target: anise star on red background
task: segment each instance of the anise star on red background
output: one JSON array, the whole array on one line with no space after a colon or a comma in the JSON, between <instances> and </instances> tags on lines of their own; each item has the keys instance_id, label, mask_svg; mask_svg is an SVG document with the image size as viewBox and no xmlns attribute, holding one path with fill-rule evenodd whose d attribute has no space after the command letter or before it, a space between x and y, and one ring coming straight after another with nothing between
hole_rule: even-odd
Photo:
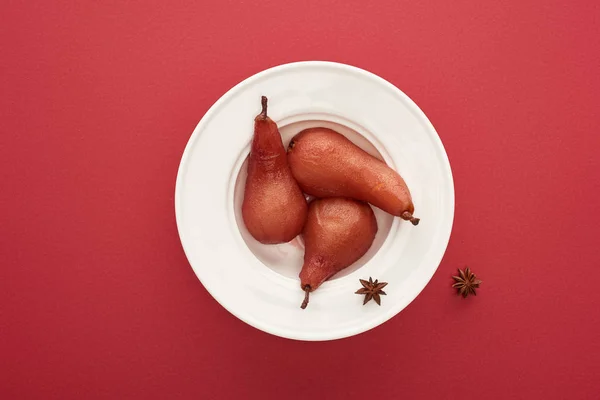
<instances>
[{"instance_id":1,"label":"anise star on red background","mask_svg":"<svg viewBox=\"0 0 600 400\"><path fill-rule=\"evenodd\" d=\"M476 275L472 272L468 266L464 271L458 268L459 276L455 276L451 277L455 280L455 282L452 287L457 289L458 294L463 296L465 299L469 294L476 295L475 289L479 287L482 282L481 280L477 279Z\"/></svg>"}]
</instances>

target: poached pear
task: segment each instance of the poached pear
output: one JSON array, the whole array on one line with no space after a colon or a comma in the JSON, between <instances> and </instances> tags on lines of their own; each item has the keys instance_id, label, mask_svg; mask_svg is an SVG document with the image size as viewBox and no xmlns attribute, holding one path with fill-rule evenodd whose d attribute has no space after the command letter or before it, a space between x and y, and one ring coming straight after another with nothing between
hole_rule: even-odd
<instances>
[{"instance_id":1,"label":"poached pear","mask_svg":"<svg viewBox=\"0 0 600 400\"><path fill-rule=\"evenodd\" d=\"M414 225L419 224L419 218L414 217L414 206L410 192L403 178L385 163L361 149L340 133L328 128L310 128L299 133L292 140L288 148L288 160L293 175L303 191L308 194L319 198L334 197L348 197L368 202L377 207L391 214L409 221Z\"/></svg>"},{"instance_id":2,"label":"poached pear","mask_svg":"<svg viewBox=\"0 0 600 400\"><path fill-rule=\"evenodd\" d=\"M265 244L273 244L289 242L301 233L306 220L308 207L306 199L292 175L289 167L285 149L276 123L267 116L267 98L263 95L261 99L262 111L256 117L254 121L254 133L247 168L248 172L242 206L242 215L244 223L250 234L258 241Z\"/></svg>"},{"instance_id":3,"label":"poached pear","mask_svg":"<svg viewBox=\"0 0 600 400\"><path fill-rule=\"evenodd\" d=\"M303 267L299 275L301 282L301 287L305 292L305 298L300 308L306 308L309 300L309 293L317 289L321 284L340 271L354 263L366 253L373 243L377 230L377 223L372 209L367 203L348 198L325 198L312 201L309 205L307 220L303 230L303 236L305 244L305 251Z\"/></svg>"}]
</instances>

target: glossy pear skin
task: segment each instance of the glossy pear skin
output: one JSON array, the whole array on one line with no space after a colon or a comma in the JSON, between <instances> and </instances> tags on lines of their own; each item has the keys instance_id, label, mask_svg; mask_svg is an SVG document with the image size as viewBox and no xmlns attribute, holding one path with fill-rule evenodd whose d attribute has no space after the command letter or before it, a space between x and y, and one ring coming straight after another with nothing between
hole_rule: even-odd
<instances>
[{"instance_id":1,"label":"glossy pear skin","mask_svg":"<svg viewBox=\"0 0 600 400\"><path fill-rule=\"evenodd\" d=\"M401 176L384 162L372 156L357 146L344 136L334 130L326 128L310 128L301 132L292 139L288 148L288 161L293 175L304 192L320 198L333 197L348 197L368 202L377 207L391 214L410 221L415 225L420 221L413 216L414 206L410 192L405 182Z\"/></svg>"},{"instance_id":2,"label":"glossy pear skin","mask_svg":"<svg viewBox=\"0 0 600 400\"><path fill-rule=\"evenodd\" d=\"M301 233L306 219L308 206L306 200L297 183L292 176L288 163L285 149L276 123L267 116L267 98L263 96L262 101L263 111L255 118L254 127L254 134L248 161L248 171L242 207L242 214L245 225L252 236L261 243L268 244L274 244L288 242Z\"/></svg>"},{"instance_id":3,"label":"glossy pear skin","mask_svg":"<svg viewBox=\"0 0 600 400\"><path fill-rule=\"evenodd\" d=\"M305 245L304 263L300 273L301 287L307 294L303 309L308 302L308 292L314 291L324 282L338 272L351 265L365 254L372 245L378 228L375 216L371 208L367 203L347 198L325 198L312 201L309 206L307 221L304 227L303 234Z\"/></svg>"}]
</instances>

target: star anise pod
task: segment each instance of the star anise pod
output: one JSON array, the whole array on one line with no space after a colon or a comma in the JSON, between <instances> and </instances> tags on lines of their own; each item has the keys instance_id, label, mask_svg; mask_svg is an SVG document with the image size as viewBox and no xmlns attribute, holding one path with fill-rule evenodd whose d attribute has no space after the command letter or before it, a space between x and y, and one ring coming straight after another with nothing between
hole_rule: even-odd
<instances>
[{"instance_id":1,"label":"star anise pod","mask_svg":"<svg viewBox=\"0 0 600 400\"><path fill-rule=\"evenodd\" d=\"M458 268L459 276L451 276L456 282L451 286L457 289L457 293L465 298L471 294L476 295L475 289L479 287L482 282L481 280L477 279L476 275L472 273L468 266L464 271Z\"/></svg>"},{"instance_id":2,"label":"star anise pod","mask_svg":"<svg viewBox=\"0 0 600 400\"><path fill-rule=\"evenodd\" d=\"M359 280L363 287L356 291L355 293L365 295L363 303L363 306L373 298L377 304L381 306L381 300L380 295L387 295L382 289L389 283L385 282L378 282L378 280L373 281L371 277L367 280L359 279Z\"/></svg>"}]
</instances>

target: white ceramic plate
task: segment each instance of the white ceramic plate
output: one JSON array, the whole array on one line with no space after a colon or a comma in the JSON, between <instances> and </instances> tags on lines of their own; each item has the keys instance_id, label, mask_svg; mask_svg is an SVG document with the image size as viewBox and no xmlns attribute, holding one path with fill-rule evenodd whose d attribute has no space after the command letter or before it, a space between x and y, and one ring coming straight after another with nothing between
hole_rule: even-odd
<instances>
[{"instance_id":1,"label":"white ceramic plate","mask_svg":"<svg viewBox=\"0 0 600 400\"><path fill-rule=\"evenodd\" d=\"M432 277L444 254L450 235L454 212L454 189L449 161L436 131L418 106L396 87L376 75L355 67L329 62L299 62L271 68L246 79L222 96L204 116L194 131L183 154L177 178L175 198L176 219L182 244L188 259L198 278L217 301L238 318L259 329L282 337L304 340L330 340L358 334L381 324L405 308L421 291ZM422 219L417 227L376 209L379 231L373 247L364 257L313 292L307 310L300 310L303 294L297 276L302 265L303 245L301 239L277 246L261 245L249 236L239 216L245 178L245 163L253 131L253 118L260 112L260 95L269 97L269 116L278 123L285 144L302 129L313 126L328 126L338 130L364 149L383 159L403 176L411 191L415 205L415 215ZM363 297L353 293L360 287L359 278L389 282L380 307L372 301L363 307Z\"/></svg>"}]
</instances>

